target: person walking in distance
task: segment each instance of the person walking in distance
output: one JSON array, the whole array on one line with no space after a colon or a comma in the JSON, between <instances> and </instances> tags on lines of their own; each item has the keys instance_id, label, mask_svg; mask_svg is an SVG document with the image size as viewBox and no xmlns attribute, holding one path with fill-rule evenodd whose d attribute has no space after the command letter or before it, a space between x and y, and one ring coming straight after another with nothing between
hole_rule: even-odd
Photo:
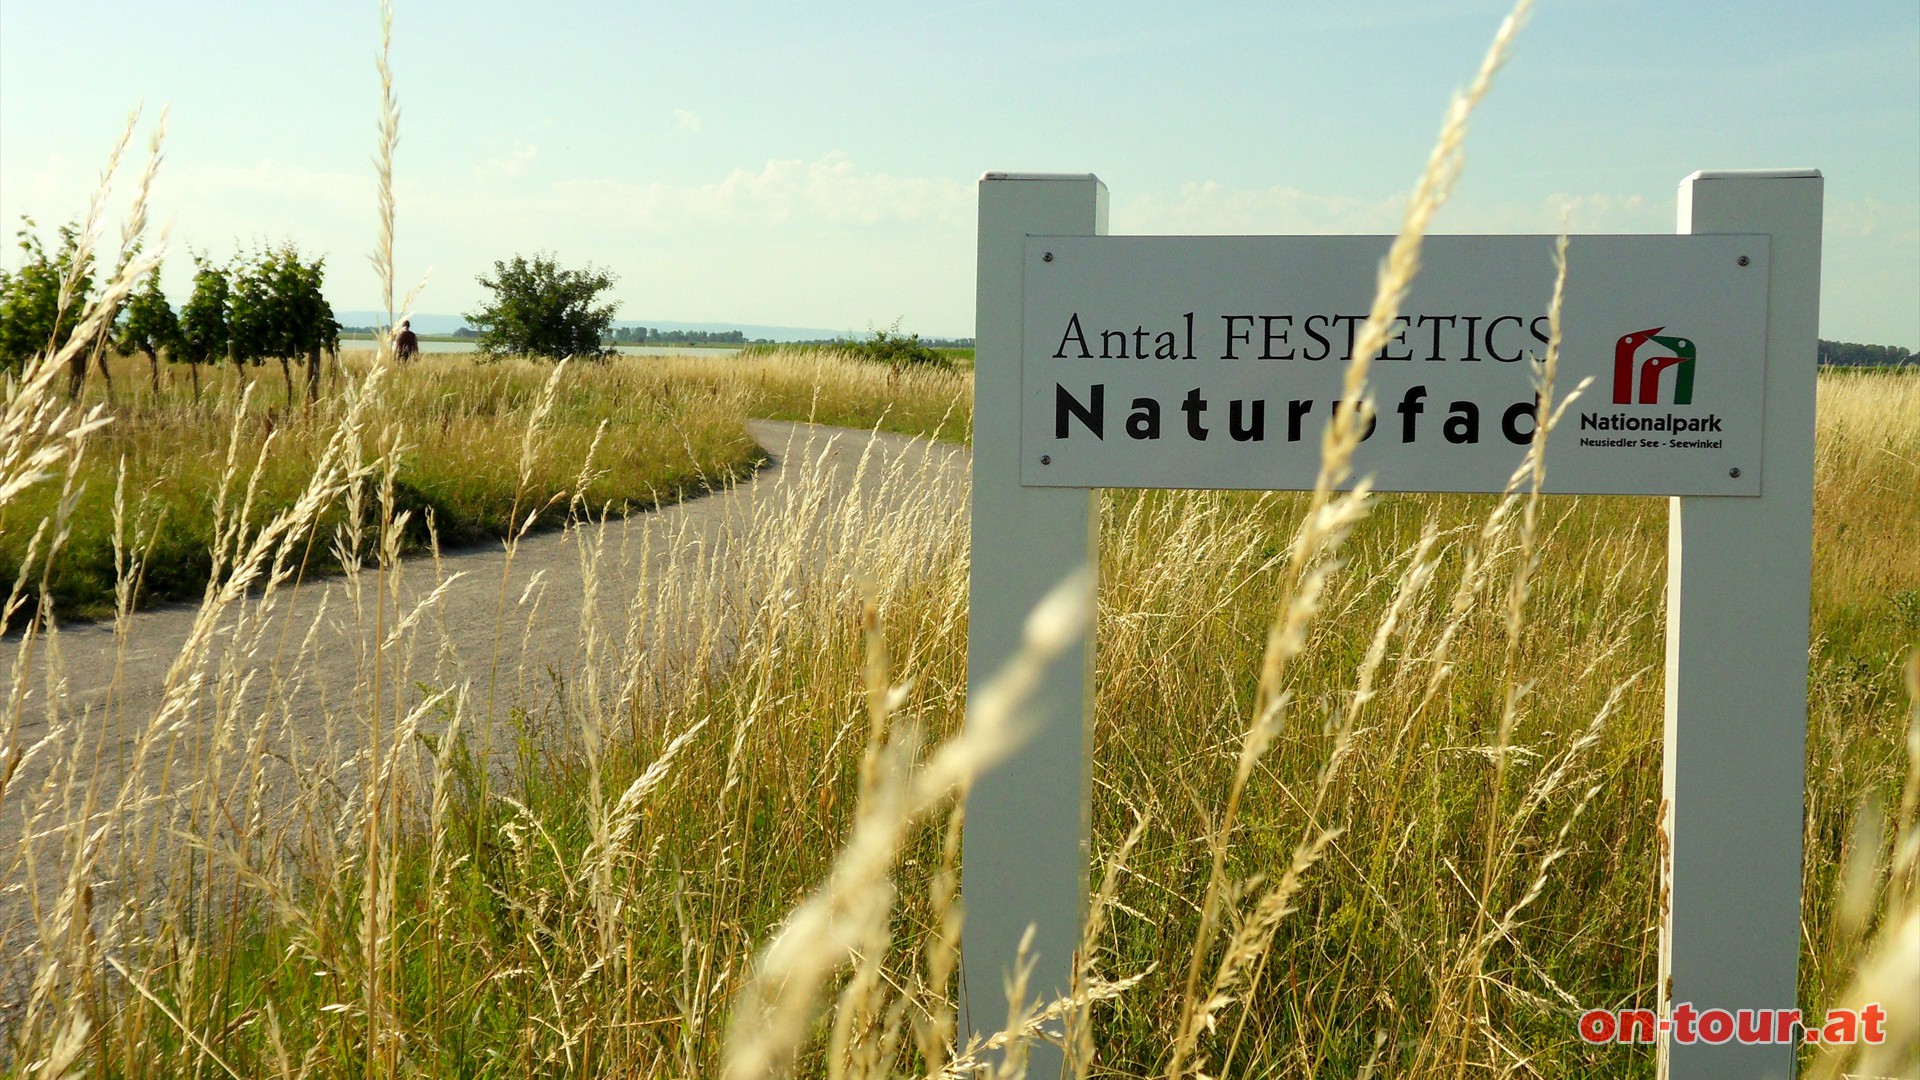
<instances>
[{"instance_id":1,"label":"person walking in distance","mask_svg":"<svg viewBox=\"0 0 1920 1080\"><path fill-rule=\"evenodd\" d=\"M402 320L395 341L396 356L399 361L404 362L412 359L417 356L419 349L417 337L410 328L410 320Z\"/></svg>"}]
</instances>

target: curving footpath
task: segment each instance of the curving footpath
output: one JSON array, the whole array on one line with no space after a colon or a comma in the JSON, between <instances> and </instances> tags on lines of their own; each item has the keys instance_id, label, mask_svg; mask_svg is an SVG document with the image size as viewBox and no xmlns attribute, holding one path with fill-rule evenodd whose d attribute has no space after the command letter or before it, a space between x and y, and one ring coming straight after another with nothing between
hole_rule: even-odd
<instances>
[{"instance_id":1,"label":"curving footpath","mask_svg":"<svg viewBox=\"0 0 1920 1080\"><path fill-rule=\"evenodd\" d=\"M87 875L94 915L138 895L139 885L114 881L114 869L168 844L188 802L214 787L222 815L271 815L271 803L292 802L269 781L235 803L247 786L232 774L255 759L276 759L293 782L333 784L343 800L356 783L352 763L368 743L373 685L383 687L382 715L393 716L396 691L416 702L430 689L456 687L469 696L463 716L492 716L492 731L467 735L490 742L498 765L525 731L510 705L530 701L592 668L591 658L633 654L652 664L707 663L727 648L728 613L698 620L700 640L686 640L689 601L747 612L753 598L728 592L780 587L765 571L768 553L741 549L769 537L768 520L824 521L855 503L894 499L905 478L919 510L957 521L966 513L967 447L817 425L749 421L750 432L772 455L772 463L738 486L592 528L529 535L510 556L500 545L409 557L389 583L396 598L375 618L376 574L326 577L237 605L216 623L198 666L169 675L201 617L198 606L168 605L132 615L123 638L112 623L76 625L25 647L18 636L0 641L0 666L28 695L0 732L0 955L13 970L1 972L0 1031L21 1003L17 990L48 930L79 838L107 836ZM860 538L817 529L793 547L791 574L802 574ZM676 593L649 624L634 621L655 594ZM871 522L885 519L887 505L861 508Z\"/></svg>"}]
</instances>

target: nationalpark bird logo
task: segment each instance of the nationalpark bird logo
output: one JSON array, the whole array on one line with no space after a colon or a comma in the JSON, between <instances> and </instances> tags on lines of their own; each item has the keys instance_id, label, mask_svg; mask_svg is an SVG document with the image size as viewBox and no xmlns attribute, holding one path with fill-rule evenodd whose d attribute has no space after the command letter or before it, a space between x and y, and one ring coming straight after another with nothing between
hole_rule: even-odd
<instances>
[{"instance_id":1,"label":"nationalpark bird logo","mask_svg":"<svg viewBox=\"0 0 1920 1080\"><path fill-rule=\"evenodd\" d=\"M1693 396L1696 347L1692 339L1664 334L1665 327L1656 327L1623 335L1615 343L1614 405L1654 405L1691 406ZM1723 418L1717 413L1648 413L1639 412L1581 413L1580 430L1611 433L1634 432L1639 436L1581 436L1581 446L1608 447L1722 449L1723 440L1711 436L1721 433ZM1661 400L1663 380L1672 388L1665 401ZM1674 438L1670 436L1699 433L1699 438ZM1670 369L1674 373L1670 381L1661 378ZM1665 439L1647 437L1652 434L1667 435Z\"/></svg>"},{"instance_id":2,"label":"nationalpark bird logo","mask_svg":"<svg viewBox=\"0 0 1920 1080\"><path fill-rule=\"evenodd\" d=\"M1662 374L1670 368L1674 369L1671 398L1665 404L1688 405L1692 403L1695 362L1695 343L1689 338L1662 335L1663 326L1623 335L1616 340L1613 403L1618 405L1633 404L1651 405L1662 404L1660 392ZM1638 354L1650 344L1654 347L1646 350L1653 354L1642 359ZM1636 361L1638 373L1638 394L1634 394Z\"/></svg>"}]
</instances>

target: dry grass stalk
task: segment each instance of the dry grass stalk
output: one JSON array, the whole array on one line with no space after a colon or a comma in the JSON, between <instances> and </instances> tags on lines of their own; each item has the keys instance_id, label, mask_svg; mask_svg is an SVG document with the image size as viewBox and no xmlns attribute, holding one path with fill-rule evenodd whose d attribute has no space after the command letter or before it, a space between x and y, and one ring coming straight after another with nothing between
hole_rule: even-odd
<instances>
[{"instance_id":1,"label":"dry grass stalk","mask_svg":"<svg viewBox=\"0 0 1920 1080\"><path fill-rule=\"evenodd\" d=\"M890 384L884 373L816 359L663 362L672 379L642 382L627 369L542 371L498 441L466 402L498 399L527 374L426 360L407 368L350 358L340 399L267 437L240 381L217 393L215 573L152 709L78 705L50 608L19 599L72 547L89 478L109 486L119 576L138 575L153 535L138 504L140 452L105 440L104 414L57 401L53 356L8 385L0 441L0 509L45 485L50 497L8 608L27 618L10 683L0 802L19 831L0 884L35 906L0 942L27 961L19 1008L5 1016L15 1062L46 1074L322 1076L473 1071L626 1074L1020 1075L1026 1044L1063 1035L1073 1060L1113 1070L1284 1074L1497 1075L1560 1067L1566 1045L1522 1029L1593 1003L1591 985L1636 986L1634 929L1652 923L1651 890L1633 893L1648 697L1634 657L1658 619L1658 553L1640 516L1537 508L1542 433L1505 495L1484 509L1417 496L1370 505L1336 464L1313 497L1111 496L1103 605L1099 842L1108 855L1069 997L1039 1003L1016 981L1006 1031L954 1047L959 812L920 829L1005 742L932 745L964 683L965 536L934 472L868 453L841 467L863 485L855 498L830 496L831 450L817 442L790 455L787 493L709 532L618 520L588 491L632 436L597 422L565 435L558 421L581 395L656 397L673 424L675 387L691 387L734 416L752 407L952 411L963 381ZM528 502L570 506L582 594L578 648L548 671L499 672L498 643L571 597L548 577L501 575L489 670L463 668L443 606L456 577L434 554L403 559L402 457L432 446L484 446ZM1899 602L1916 511L1898 498L1920 468L1919 383L1860 388L1822 379L1822 531L1850 524L1845 562L1822 575L1850 605ZM1892 849L1866 816L1834 930L1845 942L1814 957L1835 1000L1913 1000L1920 720L1910 720ZM1881 776L1856 767L1880 720L1836 691L1815 722L1848 734L1810 768L1810 867L1832 804ZM346 577L294 626L305 552L325 531ZM1459 128L1497 63L1489 59L1436 149L1426 217L1457 173ZM383 49L382 242L391 307L393 95ZM344 690L315 667L330 621L351 624L360 667ZM1189 955L1140 953L1139 942L1198 922ZM275 500L272 470L309 445L294 499ZM123 590L114 599L123 651L147 646ZM1199 829L1187 805L1232 789L1229 813ZM1907 1068L1898 1048L1823 1067ZM1555 955L1614 932L1623 956ZM1292 545L1274 549L1272 522L1304 508ZM1540 663L1530 639L1567 639L1572 656ZM1362 429L1363 371L1345 409L1347 437ZM1251 703L1230 689L1245 669L1262 673ZM1209 867L1209 918L1187 898ZM1382 279L1418 265L1398 244ZM1614 983L1581 981L1595 965L1628 972ZM516 762L469 748L501 737ZM1559 617L1567 595L1588 600L1580 620ZM511 546L535 518L516 504ZM1323 711L1322 729L1280 720ZM1191 868L1178 844L1205 836ZM560 482L533 479L559 457Z\"/></svg>"},{"instance_id":2,"label":"dry grass stalk","mask_svg":"<svg viewBox=\"0 0 1920 1080\"><path fill-rule=\"evenodd\" d=\"M1842 933L1866 944L1849 981L1827 1005L1854 1010L1856 1016L1870 1004L1884 1008L1886 1040L1881 1044L1824 1045L1817 1056L1812 1074L1818 1080L1847 1076L1911 1076L1920 1066L1920 651L1910 653L1904 666L1904 681L1909 707L1905 749L1906 774L1888 848L1883 846L1881 816L1871 801L1861 807L1859 831L1863 841L1856 844L1854 866L1841 888L1839 921Z\"/></svg>"},{"instance_id":3,"label":"dry grass stalk","mask_svg":"<svg viewBox=\"0 0 1920 1080\"><path fill-rule=\"evenodd\" d=\"M1221 906L1228 891L1226 861L1230 838L1253 765L1276 735L1287 704L1283 686L1288 665L1303 645L1305 628L1317 611L1327 576L1335 572L1338 549L1367 508L1368 485L1365 481L1336 501L1332 493L1349 479L1352 457L1372 416L1366 393L1370 362L1383 347L1418 268L1421 246L1433 215L1447 199L1460 172L1468 117L1490 88L1493 75L1503 65L1532 4L1520 0L1499 28L1470 87L1454 98L1423 173L1416 184L1399 231L1382 266L1373 304L1355 339L1341 399L1323 436L1320 469L1300 528L1294 539L1281 585L1282 606L1268 633L1253 722L1243 743L1241 762L1214 835L1208 840L1213 860L1180 1006L1181 1019L1165 1073L1171 1080L1186 1075L1200 1035L1226 1001L1220 992L1200 997L1199 985ZM1301 851L1318 851L1332 836L1303 843Z\"/></svg>"},{"instance_id":4,"label":"dry grass stalk","mask_svg":"<svg viewBox=\"0 0 1920 1080\"><path fill-rule=\"evenodd\" d=\"M393 12L390 0L381 0L381 47L375 59L381 90L381 109L379 125L379 141L374 159L378 208L378 229L372 263L382 289L383 307L387 313L389 326L395 325L394 281L395 200L393 182L394 153L398 143L400 114L390 62ZM393 342L384 334L378 348L383 363L393 358Z\"/></svg>"},{"instance_id":5,"label":"dry grass stalk","mask_svg":"<svg viewBox=\"0 0 1920 1080\"><path fill-rule=\"evenodd\" d=\"M968 780L1012 751L1023 737L1020 709L1048 663L1082 633L1092 614L1082 608L1083 584L1070 580L1055 588L1026 620L1020 650L969 705L965 730L915 767L921 739L913 726L900 726L876 755L871 784L862 791L852 830L826 883L788 918L740 994L735 1023L739 1033L729 1041L725 1075L741 1079L785 1073L804 1036L822 979L866 946L886 939L885 920L894 898L888 871L908 828L920 816L954 794Z\"/></svg>"}]
</instances>

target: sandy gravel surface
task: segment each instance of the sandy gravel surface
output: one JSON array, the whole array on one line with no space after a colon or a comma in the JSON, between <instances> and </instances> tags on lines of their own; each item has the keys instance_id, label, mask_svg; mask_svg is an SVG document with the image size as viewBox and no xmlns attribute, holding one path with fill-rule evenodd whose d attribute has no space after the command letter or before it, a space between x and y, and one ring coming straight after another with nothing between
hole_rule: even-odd
<instances>
[{"instance_id":1,"label":"sandy gravel surface","mask_svg":"<svg viewBox=\"0 0 1920 1080\"><path fill-rule=\"evenodd\" d=\"M932 496L936 514L965 515L967 448L847 429L756 421L749 427L773 462L737 487L595 528L530 535L510 557L497 545L404 559L389 603L375 620L376 574L325 578L238 606L217 622L198 663L175 670L200 616L197 606L173 605L135 614L124 640L110 623L78 625L24 649L18 637L0 641L0 671L24 675L30 691L0 749L13 762L0 807L0 957L26 957L57 888L52 866L119 801L121 833L130 806L149 836L163 835L202 784L239 791L233 770L255 760L278 763L281 775L352 789L351 760L367 744L374 683L382 687L382 713L391 716L396 692L409 704L440 690L467 694L466 716L492 719L494 731L468 734L511 747L510 707L614 664L652 665L664 672L697 656L725 655L727 615L703 620L704 640L692 641L684 626L689 598L724 609L750 610L743 588L769 589L764 546L794 551L779 573L796 576L858 538L804 527L833 517L851 501L885 499L881 476L905 477ZM113 881L114 851L101 851L97 903L127 889ZM256 788L251 803L280 801L270 785ZM213 759L230 775L212 777L200 763Z\"/></svg>"},{"instance_id":2,"label":"sandy gravel surface","mask_svg":"<svg viewBox=\"0 0 1920 1080\"><path fill-rule=\"evenodd\" d=\"M417 605L449 578L444 594L420 616L446 633L432 634L434 674L486 679L498 668L507 685L523 686L553 664L565 664L579 648L584 590L581 543L594 537L578 530L529 535L510 560L501 544L407 559L401 570L400 609ZM617 623L647 560L645 576L657 581L671 574L664 557L753 557L715 550L755 515L776 512L794 495L795 457L822 458L830 489L819 513L832 514L834 500L856 495L855 471L869 446L874 454L863 479L868 485L889 466L936 473L950 485L945 497L964 513L967 449L882 433L767 421L749 421L750 431L774 458L747 483L610 525L598 567L597 601ZM58 691L68 712L105 711L136 719L151 716L161 703L167 676L200 613L194 605L172 604L135 614L124 649L111 622L77 624L36 648L30 678L37 687L45 679L49 654L57 655ZM369 664L373 575L365 573L356 587L338 577L319 579L284 597L257 638L271 651L250 657L259 674L298 668L298 686L286 688L293 711L314 714L361 682ZM19 735L29 745L46 732L45 710L28 706ZM13 671L22 646L17 637L0 640L0 670ZM222 629L213 648L213 667L226 660L236 634L231 626ZM266 680L256 677L245 701L257 708L265 702Z\"/></svg>"}]
</instances>

